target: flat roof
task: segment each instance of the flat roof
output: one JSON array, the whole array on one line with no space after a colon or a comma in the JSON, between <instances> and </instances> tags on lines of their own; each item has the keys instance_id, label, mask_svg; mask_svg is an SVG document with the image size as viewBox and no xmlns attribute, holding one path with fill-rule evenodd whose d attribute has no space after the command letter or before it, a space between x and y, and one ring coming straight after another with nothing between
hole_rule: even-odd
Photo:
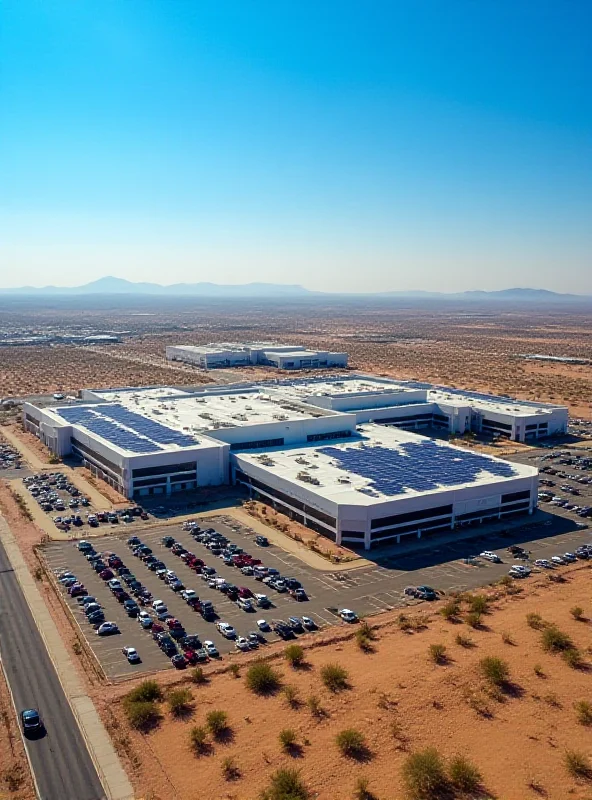
<instances>
[{"instance_id":1,"label":"flat roof","mask_svg":"<svg viewBox=\"0 0 592 800\"><path fill-rule=\"evenodd\" d=\"M95 395L100 397L105 401L118 401L123 400L127 401L130 398L142 398L146 397L161 398L171 396L187 396L189 392L177 388L166 386L159 386L155 387L128 387L112 389L98 390L90 390Z\"/></svg>"},{"instance_id":2,"label":"flat roof","mask_svg":"<svg viewBox=\"0 0 592 800\"><path fill-rule=\"evenodd\" d=\"M333 378L327 377L317 379L309 379L280 380L275 384L282 393L300 399L304 399L313 395L338 396L344 396L350 394L358 394L384 392L406 392L417 391L417 389L403 384L358 376L341 376Z\"/></svg>"},{"instance_id":3,"label":"flat roof","mask_svg":"<svg viewBox=\"0 0 592 800\"><path fill-rule=\"evenodd\" d=\"M464 448L457 447L400 429L368 424L359 427L359 436L332 441L324 446L316 444L234 453L237 464L252 465L299 485L330 501L343 504L372 505L390 500L428 495L448 490L502 483L511 479L537 476L537 469L530 466L511 463Z\"/></svg>"}]
</instances>

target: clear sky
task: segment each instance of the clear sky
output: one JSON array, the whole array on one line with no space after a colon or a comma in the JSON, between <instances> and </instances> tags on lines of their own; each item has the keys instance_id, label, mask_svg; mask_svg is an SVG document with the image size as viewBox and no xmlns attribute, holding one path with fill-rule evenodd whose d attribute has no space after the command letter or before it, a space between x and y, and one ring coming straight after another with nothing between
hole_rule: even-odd
<instances>
[{"instance_id":1,"label":"clear sky","mask_svg":"<svg viewBox=\"0 0 592 800\"><path fill-rule=\"evenodd\" d=\"M0 285L76 285L109 274L134 280L299 283L313 289L350 291L495 289L522 286L592 293L592 2L577 0L208 0L0 0Z\"/></svg>"}]
</instances>

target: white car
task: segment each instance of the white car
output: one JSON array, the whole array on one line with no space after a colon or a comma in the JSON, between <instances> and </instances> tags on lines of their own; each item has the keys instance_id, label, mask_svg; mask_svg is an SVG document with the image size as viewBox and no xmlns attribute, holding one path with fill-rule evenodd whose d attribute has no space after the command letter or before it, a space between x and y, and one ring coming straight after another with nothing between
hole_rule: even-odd
<instances>
[{"instance_id":1,"label":"white car","mask_svg":"<svg viewBox=\"0 0 592 800\"><path fill-rule=\"evenodd\" d=\"M162 600L158 599L157 599L152 602L152 608L156 611L161 607L166 609L166 605L165 604Z\"/></svg>"},{"instance_id":2,"label":"white car","mask_svg":"<svg viewBox=\"0 0 592 800\"><path fill-rule=\"evenodd\" d=\"M122 647L122 652L127 659L129 663L137 663L141 661L140 657L136 649L132 647Z\"/></svg>"},{"instance_id":3,"label":"white car","mask_svg":"<svg viewBox=\"0 0 592 800\"><path fill-rule=\"evenodd\" d=\"M137 619L142 628L146 629L152 627L153 621L149 613L145 610L141 610L138 614Z\"/></svg>"},{"instance_id":4,"label":"white car","mask_svg":"<svg viewBox=\"0 0 592 800\"><path fill-rule=\"evenodd\" d=\"M232 639L236 637L236 632L234 628L230 624L223 622L217 622L216 626L219 631L224 637L228 639Z\"/></svg>"},{"instance_id":5,"label":"white car","mask_svg":"<svg viewBox=\"0 0 592 800\"><path fill-rule=\"evenodd\" d=\"M156 570L156 575L160 580L164 579L168 571L164 568L159 568L161 569Z\"/></svg>"},{"instance_id":6,"label":"white car","mask_svg":"<svg viewBox=\"0 0 592 800\"><path fill-rule=\"evenodd\" d=\"M194 590L190 589L185 590L181 592L181 597L187 602L191 600L198 599L198 595L197 594Z\"/></svg>"},{"instance_id":7,"label":"white car","mask_svg":"<svg viewBox=\"0 0 592 800\"><path fill-rule=\"evenodd\" d=\"M236 649L244 652L250 650L250 645L248 640L244 637L241 636L236 639L235 645Z\"/></svg>"},{"instance_id":8,"label":"white car","mask_svg":"<svg viewBox=\"0 0 592 800\"><path fill-rule=\"evenodd\" d=\"M567 563L565 559L561 556L554 556L550 559L553 564L562 565Z\"/></svg>"},{"instance_id":9,"label":"white car","mask_svg":"<svg viewBox=\"0 0 592 800\"><path fill-rule=\"evenodd\" d=\"M484 551L480 553L480 557L491 562L496 563L501 563L501 558L497 554L491 551Z\"/></svg>"},{"instance_id":10,"label":"white car","mask_svg":"<svg viewBox=\"0 0 592 800\"><path fill-rule=\"evenodd\" d=\"M96 634L100 636L114 634L119 632L118 626L113 622L104 622L96 629Z\"/></svg>"},{"instance_id":11,"label":"white car","mask_svg":"<svg viewBox=\"0 0 592 800\"><path fill-rule=\"evenodd\" d=\"M73 573L69 572L65 572L60 575L59 579L58 579L60 583L65 583L73 579L76 580L76 576Z\"/></svg>"},{"instance_id":12,"label":"white car","mask_svg":"<svg viewBox=\"0 0 592 800\"><path fill-rule=\"evenodd\" d=\"M562 555L563 559L567 562L573 562L577 561L577 558L575 554L570 552L567 552Z\"/></svg>"},{"instance_id":13,"label":"white car","mask_svg":"<svg viewBox=\"0 0 592 800\"><path fill-rule=\"evenodd\" d=\"M509 572L509 576L522 578L528 576L531 572L530 568L523 565L515 565L510 568Z\"/></svg>"},{"instance_id":14,"label":"white car","mask_svg":"<svg viewBox=\"0 0 592 800\"><path fill-rule=\"evenodd\" d=\"M358 619L357 615L350 609L345 608L338 611L340 618L344 621L350 623L356 622Z\"/></svg>"},{"instance_id":15,"label":"white car","mask_svg":"<svg viewBox=\"0 0 592 800\"><path fill-rule=\"evenodd\" d=\"M535 566L547 569L551 569L553 565L552 565L550 561L546 559L537 559L534 563Z\"/></svg>"},{"instance_id":16,"label":"white car","mask_svg":"<svg viewBox=\"0 0 592 800\"><path fill-rule=\"evenodd\" d=\"M262 631L269 631L270 627L268 623L265 619L260 619L256 621L257 627Z\"/></svg>"},{"instance_id":17,"label":"white car","mask_svg":"<svg viewBox=\"0 0 592 800\"><path fill-rule=\"evenodd\" d=\"M258 606L264 608L268 607L271 603L267 595L258 593L253 596L257 605Z\"/></svg>"},{"instance_id":18,"label":"white car","mask_svg":"<svg viewBox=\"0 0 592 800\"><path fill-rule=\"evenodd\" d=\"M238 607L245 611L253 611L254 607L252 602L250 598L245 598L239 597L237 601Z\"/></svg>"},{"instance_id":19,"label":"white car","mask_svg":"<svg viewBox=\"0 0 592 800\"><path fill-rule=\"evenodd\" d=\"M208 655L208 656L212 658L216 658L219 656L219 652L215 645L213 641L209 640L205 640L203 643L203 647Z\"/></svg>"},{"instance_id":20,"label":"white car","mask_svg":"<svg viewBox=\"0 0 592 800\"><path fill-rule=\"evenodd\" d=\"M316 623L310 618L306 616L302 616L301 619L303 627L307 630L315 630L317 627Z\"/></svg>"}]
</instances>

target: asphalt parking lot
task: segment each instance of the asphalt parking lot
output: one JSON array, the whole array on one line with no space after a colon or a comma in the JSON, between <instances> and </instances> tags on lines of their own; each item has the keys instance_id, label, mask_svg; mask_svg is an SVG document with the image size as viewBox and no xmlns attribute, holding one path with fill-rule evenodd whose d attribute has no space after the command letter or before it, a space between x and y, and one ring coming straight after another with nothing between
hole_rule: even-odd
<instances>
[{"instance_id":1,"label":"asphalt parking lot","mask_svg":"<svg viewBox=\"0 0 592 800\"><path fill-rule=\"evenodd\" d=\"M240 636L255 630L257 618L272 620L305 615L312 618L319 627L341 623L337 615L338 608L349 607L362 617L419 602L404 595L405 586L427 584L442 592L476 589L500 579L515 562L505 550L511 544L520 544L529 551L531 561L575 550L579 545L592 543L592 531L575 529L575 521L554 507L551 513L541 510L531 517L521 517L503 528L474 528L475 537L455 541L434 539L426 549L401 554L378 552L372 555L375 565L344 572L319 572L277 546L259 548L253 541L254 533L228 517L203 519L201 527L213 527L269 567L275 567L283 576L294 577L301 582L308 595L308 601L297 602L286 594L281 594L222 562L177 525L149 526L133 525L107 536L93 537L92 541L98 552L117 554L156 599L162 599L173 616L180 620L187 632L213 641L223 656L234 650L234 643L220 636L213 622L206 621L131 553L126 543L128 536L137 535L181 579L187 588L194 589L202 600L209 600L214 604L218 620L230 623ZM143 630L135 618L130 618L78 549L75 542L54 542L43 547L48 569L55 573L65 570L73 572L105 609L105 619L118 624L121 634L99 638L86 620L76 601L59 587L108 678L118 680L140 673L173 667L147 630ZM235 584L268 595L274 607L249 613L243 611L224 594L211 587L159 541L166 535L170 535L216 570L217 575ZM464 561L486 549L499 553L503 563L494 564L480 558L470 564ZM123 646L136 647L143 661L138 665L130 665L120 651ZM275 633L268 633L268 641L279 640Z\"/></svg>"}]
</instances>

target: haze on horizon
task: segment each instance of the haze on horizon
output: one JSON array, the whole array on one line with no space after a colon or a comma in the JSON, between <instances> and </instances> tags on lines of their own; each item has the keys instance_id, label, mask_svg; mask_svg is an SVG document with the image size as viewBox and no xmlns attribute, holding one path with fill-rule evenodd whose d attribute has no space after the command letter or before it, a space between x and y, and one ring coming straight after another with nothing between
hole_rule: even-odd
<instances>
[{"instance_id":1,"label":"haze on horizon","mask_svg":"<svg viewBox=\"0 0 592 800\"><path fill-rule=\"evenodd\" d=\"M83 284L106 275L165 284L206 281L225 284L257 282L298 284L321 291L435 290L447 292L527 286L563 292L592 293L592 102L591 5L556 0L483 2L425 0L422 4L397 0L304 2L221 0L215 3L144 1L5 0L0 8L0 284L4 287Z\"/></svg>"}]
</instances>

